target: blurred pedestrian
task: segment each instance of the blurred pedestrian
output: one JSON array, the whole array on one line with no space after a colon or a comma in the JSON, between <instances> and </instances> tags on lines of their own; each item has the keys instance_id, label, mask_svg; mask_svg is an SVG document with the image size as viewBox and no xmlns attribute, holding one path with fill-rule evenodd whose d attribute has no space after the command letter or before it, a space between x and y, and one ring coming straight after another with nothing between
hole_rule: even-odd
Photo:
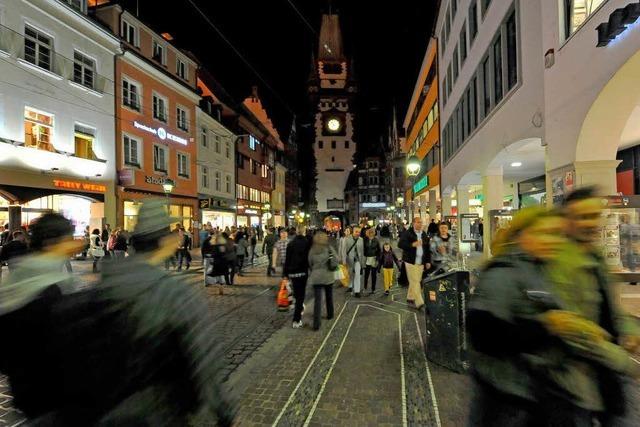
<instances>
[{"instance_id":1,"label":"blurred pedestrian","mask_svg":"<svg viewBox=\"0 0 640 427\"><path fill-rule=\"evenodd\" d=\"M286 253L283 271L283 278L291 280L295 300L295 304L293 318L293 328L300 328L303 326L302 317L308 276L309 264L308 258L310 246L306 237L306 230L304 226L299 226L292 241L286 246Z\"/></svg>"},{"instance_id":2,"label":"blurred pedestrian","mask_svg":"<svg viewBox=\"0 0 640 427\"><path fill-rule=\"evenodd\" d=\"M274 264L273 253L275 246L276 242L275 231L273 228L269 228L263 242L262 251L262 255L267 255L267 276L270 276L275 273L275 268Z\"/></svg>"},{"instance_id":3,"label":"blurred pedestrian","mask_svg":"<svg viewBox=\"0 0 640 427\"><path fill-rule=\"evenodd\" d=\"M371 279L371 295L375 294L375 290L376 286L378 269L378 262L380 255L381 248L378 240L375 236L375 229L371 228L366 231L366 237L364 241L365 270L364 281L364 290L368 289L369 276Z\"/></svg>"},{"instance_id":4,"label":"blurred pedestrian","mask_svg":"<svg viewBox=\"0 0 640 427\"><path fill-rule=\"evenodd\" d=\"M428 224L427 234L430 236L428 237L432 237L438 234L439 226L435 221L434 219L431 219L429 225Z\"/></svg>"},{"instance_id":5,"label":"blurred pedestrian","mask_svg":"<svg viewBox=\"0 0 640 427\"><path fill-rule=\"evenodd\" d=\"M0 235L0 246L2 246L9 242L11 239L11 235L9 222L3 225L2 232Z\"/></svg>"},{"instance_id":6,"label":"blurred pedestrian","mask_svg":"<svg viewBox=\"0 0 640 427\"><path fill-rule=\"evenodd\" d=\"M183 261L186 265L186 270L189 270L190 266L190 256L188 256L190 244L190 239L182 226L178 230L178 245L176 254L178 266L177 267L177 272L182 270Z\"/></svg>"},{"instance_id":7,"label":"blurred pedestrian","mask_svg":"<svg viewBox=\"0 0 640 427\"><path fill-rule=\"evenodd\" d=\"M101 231L98 229L94 229L90 237L90 247L88 253L93 259L92 270L93 273L99 273L98 265L99 263L105 255L104 245L101 239Z\"/></svg>"},{"instance_id":8,"label":"blurred pedestrian","mask_svg":"<svg viewBox=\"0 0 640 427\"><path fill-rule=\"evenodd\" d=\"M364 275L365 256L364 253L364 244L363 240L360 236L361 231L360 227L354 227L351 236L346 239L345 246L346 250L345 255L349 274L350 282L349 286L346 292L352 292L355 297L359 298L361 294L362 282Z\"/></svg>"},{"instance_id":9,"label":"blurred pedestrian","mask_svg":"<svg viewBox=\"0 0 640 427\"><path fill-rule=\"evenodd\" d=\"M338 258L338 254L330 244L326 232L320 230L314 234L312 247L310 248L308 261L310 273L308 283L314 288L314 312L313 329L318 330L321 322L322 302L322 294L325 293L326 304L327 320L332 319L334 315L333 298L333 285L335 281L335 272L339 266Z\"/></svg>"},{"instance_id":10,"label":"blurred pedestrian","mask_svg":"<svg viewBox=\"0 0 640 427\"><path fill-rule=\"evenodd\" d=\"M249 244L247 241L246 235L244 231L237 231L235 241L236 242L237 268L237 272L238 276L243 276L243 268L248 254L248 250Z\"/></svg>"},{"instance_id":11,"label":"blurred pedestrian","mask_svg":"<svg viewBox=\"0 0 640 427\"><path fill-rule=\"evenodd\" d=\"M250 243L250 264L253 265L256 257L257 238L257 234L256 229L251 230Z\"/></svg>"},{"instance_id":12,"label":"blurred pedestrian","mask_svg":"<svg viewBox=\"0 0 640 427\"><path fill-rule=\"evenodd\" d=\"M286 260L287 247L290 241L289 238L289 234L284 228L280 232L280 239L276 242L274 252L274 272L276 266L281 268L282 273L284 277L284 267Z\"/></svg>"},{"instance_id":13,"label":"blurred pedestrian","mask_svg":"<svg viewBox=\"0 0 640 427\"><path fill-rule=\"evenodd\" d=\"M2 246L0 246L0 266L6 263L10 271L13 265L23 256L27 254L29 249L26 241L26 237L21 230L17 230L12 233L12 239Z\"/></svg>"},{"instance_id":14,"label":"blurred pedestrian","mask_svg":"<svg viewBox=\"0 0 640 427\"><path fill-rule=\"evenodd\" d=\"M380 254L378 265L378 272L383 271L384 289L384 294L389 295L391 287L393 286L394 278L394 266L397 266L400 271L401 266L389 242L385 242L383 245L382 250Z\"/></svg>"},{"instance_id":15,"label":"blurred pedestrian","mask_svg":"<svg viewBox=\"0 0 640 427\"><path fill-rule=\"evenodd\" d=\"M115 235L113 250L115 259L120 260L125 258L128 248L127 238L122 230L117 229Z\"/></svg>"},{"instance_id":16,"label":"blurred pedestrian","mask_svg":"<svg viewBox=\"0 0 640 427\"><path fill-rule=\"evenodd\" d=\"M339 240L338 251L340 263L346 265L347 261L346 262L347 257L346 254L348 247L346 246L349 239L351 237L352 231L351 227L347 226L344 230L344 234Z\"/></svg>"},{"instance_id":17,"label":"blurred pedestrian","mask_svg":"<svg viewBox=\"0 0 640 427\"><path fill-rule=\"evenodd\" d=\"M237 246L235 242L233 237L228 235L227 233L222 233L222 236L225 240L225 254L224 259L226 263L226 269L227 273L225 276L225 283L228 285L233 285L234 283L235 276L237 264Z\"/></svg>"},{"instance_id":18,"label":"blurred pedestrian","mask_svg":"<svg viewBox=\"0 0 640 427\"><path fill-rule=\"evenodd\" d=\"M438 230L436 234L431 237L430 242L431 262L432 266L429 272L436 272L440 267L445 266L453 262L456 251L455 242L449 233L448 225L442 221L438 226Z\"/></svg>"},{"instance_id":19,"label":"blurred pedestrian","mask_svg":"<svg viewBox=\"0 0 640 427\"><path fill-rule=\"evenodd\" d=\"M424 272L431 268L430 244L428 235L423 229L422 219L416 216L413 220L412 227L403 233L399 240L398 247L403 250L403 265L406 270L409 287L407 294L407 302L414 305L419 310L424 304L421 288L421 283Z\"/></svg>"}]
</instances>

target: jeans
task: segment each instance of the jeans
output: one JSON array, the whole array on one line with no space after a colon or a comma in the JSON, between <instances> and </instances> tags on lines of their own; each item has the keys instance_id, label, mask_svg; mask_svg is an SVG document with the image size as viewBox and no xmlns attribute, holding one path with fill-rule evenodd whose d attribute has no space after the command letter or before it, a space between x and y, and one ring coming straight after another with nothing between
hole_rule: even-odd
<instances>
[{"instance_id":1,"label":"jeans","mask_svg":"<svg viewBox=\"0 0 640 427\"><path fill-rule=\"evenodd\" d=\"M307 276L296 278L291 278L291 279L295 301L295 305L293 318L293 322L297 322L301 321L304 301L306 292Z\"/></svg>"},{"instance_id":2,"label":"jeans","mask_svg":"<svg viewBox=\"0 0 640 427\"><path fill-rule=\"evenodd\" d=\"M275 274L275 269L273 265L272 266L273 260L273 253L272 251L268 251L267 256L268 260L267 275L270 276L273 274Z\"/></svg>"},{"instance_id":3,"label":"jeans","mask_svg":"<svg viewBox=\"0 0 640 427\"><path fill-rule=\"evenodd\" d=\"M236 265L234 261L232 261L226 260L227 266L226 268L227 272L225 275L225 283L228 285L233 285L236 271Z\"/></svg>"},{"instance_id":4,"label":"jeans","mask_svg":"<svg viewBox=\"0 0 640 427\"><path fill-rule=\"evenodd\" d=\"M314 308L313 329L318 330L320 326L321 321L322 303L322 296L323 290L325 294L326 304L327 319L332 319L334 315L333 298L333 284L329 284L325 285L314 285L314 295L315 299L314 304Z\"/></svg>"},{"instance_id":5,"label":"jeans","mask_svg":"<svg viewBox=\"0 0 640 427\"><path fill-rule=\"evenodd\" d=\"M393 284L394 276L394 269L392 268L383 268L384 288L385 291L389 291Z\"/></svg>"},{"instance_id":6,"label":"jeans","mask_svg":"<svg viewBox=\"0 0 640 427\"><path fill-rule=\"evenodd\" d=\"M243 255L238 255L237 258L237 271L238 275L242 275L242 269L244 265L245 256Z\"/></svg>"},{"instance_id":7,"label":"jeans","mask_svg":"<svg viewBox=\"0 0 640 427\"><path fill-rule=\"evenodd\" d=\"M371 274L372 292L375 292L377 277L377 267L367 265L365 268L364 285L364 289L367 289L368 279Z\"/></svg>"},{"instance_id":8,"label":"jeans","mask_svg":"<svg viewBox=\"0 0 640 427\"><path fill-rule=\"evenodd\" d=\"M252 245L251 248L251 252L250 263L253 264L256 256L256 246Z\"/></svg>"},{"instance_id":9,"label":"jeans","mask_svg":"<svg viewBox=\"0 0 640 427\"><path fill-rule=\"evenodd\" d=\"M186 249L181 249L177 251L178 263L178 270L182 269L183 260L187 260L185 262L187 270L190 266L191 258L190 252Z\"/></svg>"}]
</instances>

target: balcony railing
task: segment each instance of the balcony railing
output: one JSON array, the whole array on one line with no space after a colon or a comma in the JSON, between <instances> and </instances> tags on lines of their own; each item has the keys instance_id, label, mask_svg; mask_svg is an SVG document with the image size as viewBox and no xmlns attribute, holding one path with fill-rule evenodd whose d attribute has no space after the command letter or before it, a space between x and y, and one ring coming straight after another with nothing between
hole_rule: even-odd
<instances>
[{"instance_id":1,"label":"balcony railing","mask_svg":"<svg viewBox=\"0 0 640 427\"><path fill-rule=\"evenodd\" d=\"M75 61L60 54L54 51L53 46L49 51L48 55L41 55L46 60L39 60L40 56L34 58L34 54L25 55L25 36L5 26L0 25L0 58L5 57L15 58L21 65L29 68L33 68L35 72L41 72L57 80L66 80L72 85L99 94L108 93L113 95L113 90L108 90L112 85L112 81L93 70L92 84L88 85L81 82L76 82L77 78L74 78L74 71Z\"/></svg>"}]
</instances>

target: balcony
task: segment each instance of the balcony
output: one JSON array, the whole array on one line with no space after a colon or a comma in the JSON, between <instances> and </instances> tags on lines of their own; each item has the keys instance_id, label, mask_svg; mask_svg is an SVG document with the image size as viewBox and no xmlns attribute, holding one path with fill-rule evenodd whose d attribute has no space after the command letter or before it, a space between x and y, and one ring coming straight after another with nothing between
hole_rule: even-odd
<instances>
[{"instance_id":1,"label":"balcony","mask_svg":"<svg viewBox=\"0 0 640 427\"><path fill-rule=\"evenodd\" d=\"M56 52L53 48L39 51L36 55L32 48L25 49L25 36L5 26L0 25L0 58L13 58L18 63L8 62L12 65L27 69L30 73L39 78L47 78L59 81L65 80L72 86L82 91L101 97L111 85L110 80L95 72L95 68L90 72L90 76L85 73L85 78L79 78L78 72L73 70L81 64Z\"/></svg>"}]
</instances>

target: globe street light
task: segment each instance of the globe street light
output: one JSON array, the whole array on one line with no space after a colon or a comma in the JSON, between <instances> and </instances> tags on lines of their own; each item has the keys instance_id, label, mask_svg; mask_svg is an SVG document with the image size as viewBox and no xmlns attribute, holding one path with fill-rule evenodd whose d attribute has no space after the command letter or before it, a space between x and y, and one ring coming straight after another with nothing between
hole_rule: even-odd
<instances>
[{"instance_id":1,"label":"globe street light","mask_svg":"<svg viewBox=\"0 0 640 427\"><path fill-rule=\"evenodd\" d=\"M418 175L420 172L421 166L420 161L417 156L413 155L407 160L406 169L407 173L410 177L414 177Z\"/></svg>"},{"instance_id":2,"label":"globe street light","mask_svg":"<svg viewBox=\"0 0 640 427\"><path fill-rule=\"evenodd\" d=\"M167 212L170 216L170 195L175 187L175 183L172 179L166 178L163 183L162 186L164 191L166 195L167 203Z\"/></svg>"}]
</instances>

